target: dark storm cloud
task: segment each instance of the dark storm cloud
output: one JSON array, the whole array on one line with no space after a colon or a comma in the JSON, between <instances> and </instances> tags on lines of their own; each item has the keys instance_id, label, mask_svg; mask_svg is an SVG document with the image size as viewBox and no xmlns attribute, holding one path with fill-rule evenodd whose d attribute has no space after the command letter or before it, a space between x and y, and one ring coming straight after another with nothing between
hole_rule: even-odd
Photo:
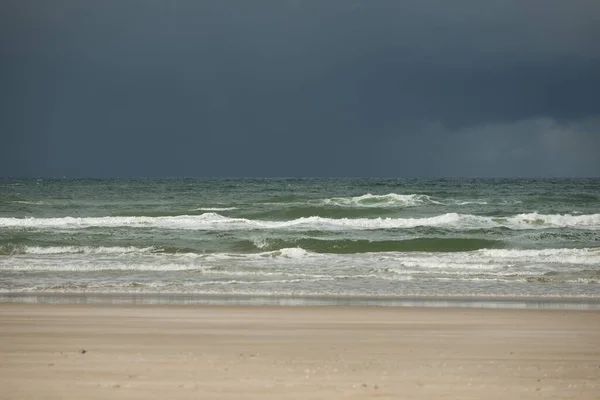
<instances>
[{"instance_id":1,"label":"dark storm cloud","mask_svg":"<svg viewBox=\"0 0 600 400\"><path fill-rule=\"evenodd\" d=\"M70 176L193 175L390 175L394 176L457 175L600 175L600 166L591 148L599 144L600 64L600 4L592 1L355 1L349 0L297 1L30 1L10 0L0 4L0 113L0 127L5 145L0 152L0 175L65 175ZM544 143L552 133L558 138L553 147Z\"/></svg>"},{"instance_id":2,"label":"dark storm cloud","mask_svg":"<svg viewBox=\"0 0 600 400\"><path fill-rule=\"evenodd\" d=\"M409 169L415 161L414 152L418 154L421 176L450 176L469 177L473 176L502 177L551 176L556 177L597 176L600 169L600 158L597 153L600 148L600 118L587 119L574 122L561 122L548 118L534 118L513 122L484 124L462 129L452 129L440 123L425 122L416 129L420 132L407 141L405 137L391 135L371 148L378 169L396 170Z\"/></svg>"}]
</instances>

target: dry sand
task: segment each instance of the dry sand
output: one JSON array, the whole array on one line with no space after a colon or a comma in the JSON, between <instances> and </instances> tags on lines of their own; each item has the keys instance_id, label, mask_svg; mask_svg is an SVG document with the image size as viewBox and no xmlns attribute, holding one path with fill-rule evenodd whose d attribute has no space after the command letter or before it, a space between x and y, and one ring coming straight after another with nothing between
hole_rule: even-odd
<instances>
[{"instance_id":1,"label":"dry sand","mask_svg":"<svg viewBox=\"0 0 600 400\"><path fill-rule=\"evenodd\" d=\"M365 398L412 399L522 399L543 398L600 399L600 313L596 311L517 310L430 308L301 307L218 307L46 305L2 304L0 308L0 399L361 399Z\"/></svg>"}]
</instances>

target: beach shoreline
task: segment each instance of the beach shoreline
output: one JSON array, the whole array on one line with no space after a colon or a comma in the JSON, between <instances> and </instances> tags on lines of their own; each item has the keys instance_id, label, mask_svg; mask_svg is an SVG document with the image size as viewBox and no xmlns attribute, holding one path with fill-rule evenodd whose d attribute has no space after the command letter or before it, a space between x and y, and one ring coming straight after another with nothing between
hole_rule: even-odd
<instances>
[{"instance_id":1,"label":"beach shoreline","mask_svg":"<svg viewBox=\"0 0 600 400\"><path fill-rule=\"evenodd\" d=\"M446 308L493 308L516 309L551 309L574 310L600 310L600 298L584 296L579 297L553 296L544 297L534 296L420 296L413 295L399 296L355 296L333 295L298 295L252 294L156 293L124 293L68 292L63 293L53 292L0 292L0 303L53 304L76 304L99 305L105 304L122 305L177 305L200 306L273 306L294 307L298 306L381 307L423 307Z\"/></svg>"},{"instance_id":2,"label":"beach shoreline","mask_svg":"<svg viewBox=\"0 0 600 400\"><path fill-rule=\"evenodd\" d=\"M600 386L600 312L591 310L496 309L445 307L302 306L298 307L171 305L50 304L0 303L0 373L1 399L156 398L286 399L299 398L432 398L437 397L491 399L520 398L564 398L597 399Z\"/></svg>"}]
</instances>

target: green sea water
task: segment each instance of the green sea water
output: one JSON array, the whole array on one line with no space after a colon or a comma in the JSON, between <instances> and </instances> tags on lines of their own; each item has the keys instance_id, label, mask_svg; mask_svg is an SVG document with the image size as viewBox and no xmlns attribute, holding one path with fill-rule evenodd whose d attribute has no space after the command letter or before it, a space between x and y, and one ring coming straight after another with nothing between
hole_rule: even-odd
<instances>
[{"instance_id":1,"label":"green sea water","mask_svg":"<svg viewBox=\"0 0 600 400\"><path fill-rule=\"evenodd\" d=\"M374 179L247 179L0 179L0 293L117 293L286 296L365 296L374 297L417 296L559 297L600 299L600 179L474 179L470 180Z\"/></svg>"}]
</instances>

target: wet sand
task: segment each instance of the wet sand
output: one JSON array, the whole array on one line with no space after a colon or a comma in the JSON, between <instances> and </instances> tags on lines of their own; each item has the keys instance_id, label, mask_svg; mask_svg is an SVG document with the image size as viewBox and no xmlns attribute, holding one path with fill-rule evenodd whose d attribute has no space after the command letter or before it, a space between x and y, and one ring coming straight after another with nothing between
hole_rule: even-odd
<instances>
[{"instance_id":1,"label":"wet sand","mask_svg":"<svg viewBox=\"0 0 600 400\"><path fill-rule=\"evenodd\" d=\"M600 311L372 307L137 306L0 304L0 399L301 399L373 398L394 399L528 399L537 398L600 399Z\"/></svg>"}]
</instances>

